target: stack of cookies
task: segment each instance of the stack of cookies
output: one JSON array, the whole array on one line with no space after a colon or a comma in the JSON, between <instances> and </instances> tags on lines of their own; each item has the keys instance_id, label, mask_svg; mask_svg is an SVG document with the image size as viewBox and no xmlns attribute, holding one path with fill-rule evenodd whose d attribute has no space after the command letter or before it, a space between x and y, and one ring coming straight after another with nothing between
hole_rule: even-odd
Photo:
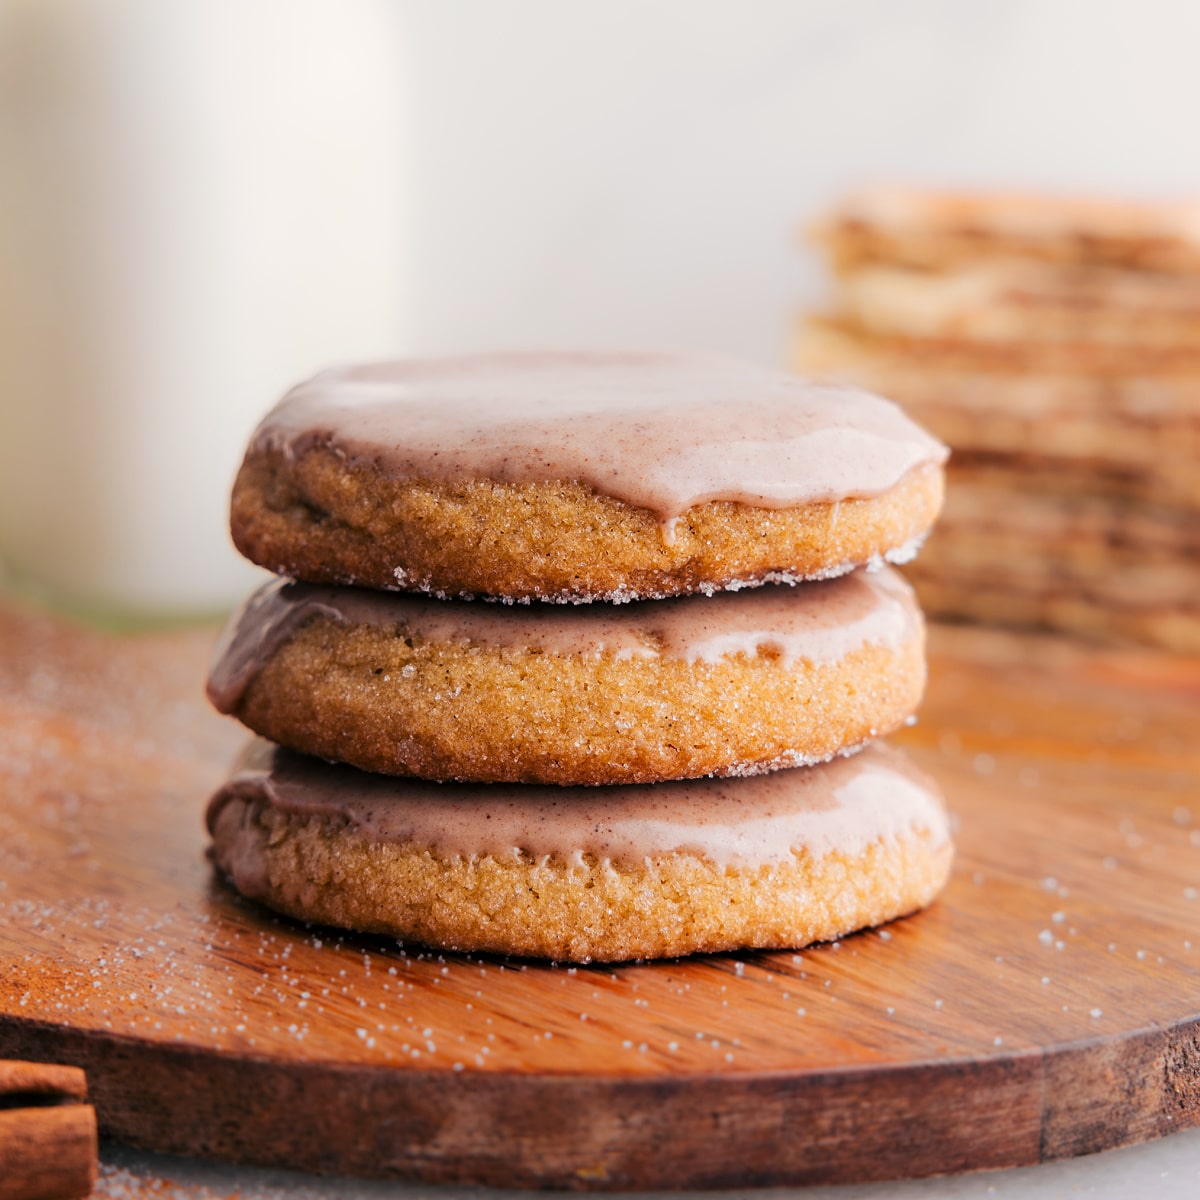
<instances>
[{"instance_id":1,"label":"stack of cookies","mask_svg":"<svg viewBox=\"0 0 1200 1200\"><path fill-rule=\"evenodd\" d=\"M212 702L259 734L208 809L216 863L242 893L296 917L438 946L582 961L668 956L747 947L795 947L890 919L926 904L946 881L952 850L938 793L898 752L868 742L912 719L925 679L922 617L909 588L884 562L912 556L939 511L945 450L887 401L852 388L826 387L722 360L664 355L539 354L369 364L329 371L292 390L256 430L233 492L233 537L243 554L283 576L254 595L225 631L208 685Z\"/></svg>"},{"instance_id":2,"label":"stack of cookies","mask_svg":"<svg viewBox=\"0 0 1200 1200\"><path fill-rule=\"evenodd\" d=\"M949 498L936 543L911 573L926 607L935 614L1050 627L1109 638L1132 639L1190 652L1200 649L1200 206L1137 204L992 194L959 195L886 188L855 195L814 231L837 279L832 311L805 321L796 363L800 370L885 390L955 448Z\"/></svg>"}]
</instances>

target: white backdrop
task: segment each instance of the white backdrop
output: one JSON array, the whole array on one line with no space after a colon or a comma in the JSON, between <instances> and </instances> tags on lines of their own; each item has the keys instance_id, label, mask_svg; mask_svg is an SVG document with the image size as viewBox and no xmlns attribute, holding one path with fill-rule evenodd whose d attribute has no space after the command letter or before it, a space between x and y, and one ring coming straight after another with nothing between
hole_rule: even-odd
<instances>
[{"instance_id":1,"label":"white backdrop","mask_svg":"<svg viewBox=\"0 0 1200 1200\"><path fill-rule=\"evenodd\" d=\"M852 182L884 178L1108 190L1134 195L1200 191L1200 5L1191 0L612 0L600 4L569 0L413 0L401 7L409 107L409 347L419 353L536 344L654 344L722 350L770 362L784 361L791 310L819 287L817 265L795 245L798 224Z\"/></svg>"},{"instance_id":2,"label":"white backdrop","mask_svg":"<svg viewBox=\"0 0 1200 1200\"><path fill-rule=\"evenodd\" d=\"M853 183L884 178L1151 194L1200 192L1200 3L1195 0L171 0L0 0L0 552L0 572L69 598L148 611L195 611L230 604L253 578L227 542L228 491L249 429L289 384L328 360L540 345L694 347L783 364L795 309L818 296L820 268L798 238L799 225Z\"/></svg>"}]
</instances>

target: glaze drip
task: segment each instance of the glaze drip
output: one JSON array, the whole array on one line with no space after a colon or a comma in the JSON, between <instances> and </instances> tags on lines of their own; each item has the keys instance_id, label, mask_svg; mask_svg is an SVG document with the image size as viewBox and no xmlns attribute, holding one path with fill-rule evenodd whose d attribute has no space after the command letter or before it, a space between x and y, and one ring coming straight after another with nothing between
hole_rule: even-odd
<instances>
[{"instance_id":1,"label":"glaze drip","mask_svg":"<svg viewBox=\"0 0 1200 1200\"><path fill-rule=\"evenodd\" d=\"M293 460L316 446L330 447L352 463L366 463L401 481L455 483L484 479L513 484L572 481L656 515L669 539L672 522L700 503L730 501L768 508L878 496L916 467L943 462L949 452L889 401L853 387L824 385L719 358L661 354L528 353L363 364L326 370L290 391L256 429L250 453L280 453Z\"/></svg>"}]
</instances>

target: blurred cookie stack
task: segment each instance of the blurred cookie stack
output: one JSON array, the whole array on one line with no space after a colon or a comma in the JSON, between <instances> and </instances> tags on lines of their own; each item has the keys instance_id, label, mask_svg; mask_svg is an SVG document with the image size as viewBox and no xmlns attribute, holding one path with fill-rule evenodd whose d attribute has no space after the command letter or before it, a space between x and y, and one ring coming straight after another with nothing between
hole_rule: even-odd
<instances>
[{"instance_id":1,"label":"blurred cookie stack","mask_svg":"<svg viewBox=\"0 0 1200 1200\"><path fill-rule=\"evenodd\" d=\"M1133 639L1189 653L1200 649L1200 206L1141 204L983 193L968 195L883 188L856 194L812 230L837 284L829 311L804 320L796 358L798 370L858 383L893 397L954 449L939 536L910 573L930 614L1051 628L1113 639Z\"/></svg>"}]
</instances>

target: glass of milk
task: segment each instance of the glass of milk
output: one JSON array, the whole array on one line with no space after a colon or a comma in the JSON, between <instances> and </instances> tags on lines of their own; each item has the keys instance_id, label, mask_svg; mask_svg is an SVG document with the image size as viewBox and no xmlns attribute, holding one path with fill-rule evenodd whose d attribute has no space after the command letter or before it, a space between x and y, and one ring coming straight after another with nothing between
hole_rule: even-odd
<instances>
[{"instance_id":1,"label":"glass of milk","mask_svg":"<svg viewBox=\"0 0 1200 1200\"><path fill-rule=\"evenodd\" d=\"M403 348L400 41L386 0L219 0L181 4L150 0L11 0L0 9L0 577L84 611L160 617L210 613L230 606L254 582L255 570L237 558L227 534L227 496L247 438L258 418L291 383L332 361L393 355Z\"/></svg>"}]
</instances>

